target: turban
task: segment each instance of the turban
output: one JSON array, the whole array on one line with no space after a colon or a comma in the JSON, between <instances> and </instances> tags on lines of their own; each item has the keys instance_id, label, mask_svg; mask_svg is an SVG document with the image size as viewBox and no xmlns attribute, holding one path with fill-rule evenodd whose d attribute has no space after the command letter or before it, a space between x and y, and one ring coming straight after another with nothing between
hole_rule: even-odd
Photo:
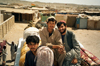
<instances>
[{"instance_id":1,"label":"turban","mask_svg":"<svg viewBox=\"0 0 100 66\"><path fill-rule=\"evenodd\" d=\"M37 61L36 66L52 66L53 65L54 57L53 51L48 47L46 46L41 46L43 47L39 47L37 50Z\"/></svg>"}]
</instances>

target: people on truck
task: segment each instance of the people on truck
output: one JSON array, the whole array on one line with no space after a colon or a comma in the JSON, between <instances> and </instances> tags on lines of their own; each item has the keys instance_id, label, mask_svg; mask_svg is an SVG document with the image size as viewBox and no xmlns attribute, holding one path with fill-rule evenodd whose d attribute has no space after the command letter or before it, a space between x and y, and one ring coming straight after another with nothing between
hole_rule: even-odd
<instances>
[{"instance_id":1,"label":"people on truck","mask_svg":"<svg viewBox=\"0 0 100 66\"><path fill-rule=\"evenodd\" d=\"M80 48L79 44L76 39L74 34L73 33L73 32L67 30L67 26L65 21L63 20L61 20L61 21L57 23L57 28L58 26L59 31L61 34L64 47L65 47L66 55L62 66L80 66L81 61L80 56Z\"/></svg>"},{"instance_id":2,"label":"people on truck","mask_svg":"<svg viewBox=\"0 0 100 66\"><path fill-rule=\"evenodd\" d=\"M26 43L30 50L26 53L25 62L25 66L36 66L36 59L37 61L36 53L37 49L39 46L39 38L38 37L34 35L35 36L28 36L26 39Z\"/></svg>"},{"instance_id":3,"label":"people on truck","mask_svg":"<svg viewBox=\"0 0 100 66\"><path fill-rule=\"evenodd\" d=\"M47 19L46 23L47 21L47 27L42 27L44 28L40 29L39 34L40 32L41 41L41 45L46 46L47 46L53 50L54 54L54 65L57 66L62 66L62 65L64 58L65 54L63 52L62 54L58 52L58 49L60 49L60 47L63 47L62 41L60 33L57 29L54 28L56 23L58 22L56 21L55 17L52 16L48 18Z\"/></svg>"}]
</instances>

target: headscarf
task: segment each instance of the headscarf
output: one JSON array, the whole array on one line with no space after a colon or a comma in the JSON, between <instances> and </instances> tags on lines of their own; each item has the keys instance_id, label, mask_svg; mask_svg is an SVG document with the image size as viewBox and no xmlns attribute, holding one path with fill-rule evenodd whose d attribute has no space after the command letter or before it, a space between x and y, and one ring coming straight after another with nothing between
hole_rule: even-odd
<instances>
[{"instance_id":1,"label":"headscarf","mask_svg":"<svg viewBox=\"0 0 100 66\"><path fill-rule=\"evenodd\" d=\"M54 57L53 51L48 47L46 46L41 46L43 47L39 47L37 50L37 61L36 66L52 66L53 65Z\"/></svg>"}]
</instances>

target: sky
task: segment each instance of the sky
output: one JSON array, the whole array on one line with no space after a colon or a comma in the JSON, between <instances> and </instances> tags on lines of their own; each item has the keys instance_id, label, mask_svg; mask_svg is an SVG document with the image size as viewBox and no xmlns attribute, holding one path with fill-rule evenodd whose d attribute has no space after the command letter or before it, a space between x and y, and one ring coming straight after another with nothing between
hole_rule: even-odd
<instances>
[{"instance_id":1,"label":"sky","mask_svg":"<svg viewBox=\"0 0 100 66\"><path fill-rule=\"evenodd\" d=\"M33 1L31 2L38 1L42 2L55 3L68 3L75 4L88 5L100 5L100 0L21 0L24 1Z\"/></svg>"}]
</instances>

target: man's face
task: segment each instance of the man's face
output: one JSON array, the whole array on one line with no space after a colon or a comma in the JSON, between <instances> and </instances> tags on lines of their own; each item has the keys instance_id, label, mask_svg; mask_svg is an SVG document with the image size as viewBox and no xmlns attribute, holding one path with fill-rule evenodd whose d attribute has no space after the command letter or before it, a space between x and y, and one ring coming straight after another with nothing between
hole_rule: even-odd
<instances>
[{"instance_id":1,"label":"man's face","mask_svg":"<svg viewBox=\"0 0 100 66\"><path fill-rule=\"evenodd\" d=\"M55 21L53 22L54 21L50 21L46 24L48 25L48 29L53 29L55 26Z\"/></svg>"},{"instance_id":2,"label":"man's face","mask_svg":"<svg viewBox=\"0 0 100 66\"><path fill-rule=\"evenodd\" d=\"M65 33L66 29L66 25L65 27L64 24L61 24L60 28L59 26L58 28L61 34Z\"/></svg>"},{"instance_id":3,"label":"man's face","mask_svg":"<svg viewBox=\"0 0 100 66\"><path fill-rule=\"evenodd\" d=\"M35 52L38 47L39 44L38 43L36 44L32 42L31 42L28 44L27 45L33 53L34 52Z\"/></svg>"}]
</instances>

